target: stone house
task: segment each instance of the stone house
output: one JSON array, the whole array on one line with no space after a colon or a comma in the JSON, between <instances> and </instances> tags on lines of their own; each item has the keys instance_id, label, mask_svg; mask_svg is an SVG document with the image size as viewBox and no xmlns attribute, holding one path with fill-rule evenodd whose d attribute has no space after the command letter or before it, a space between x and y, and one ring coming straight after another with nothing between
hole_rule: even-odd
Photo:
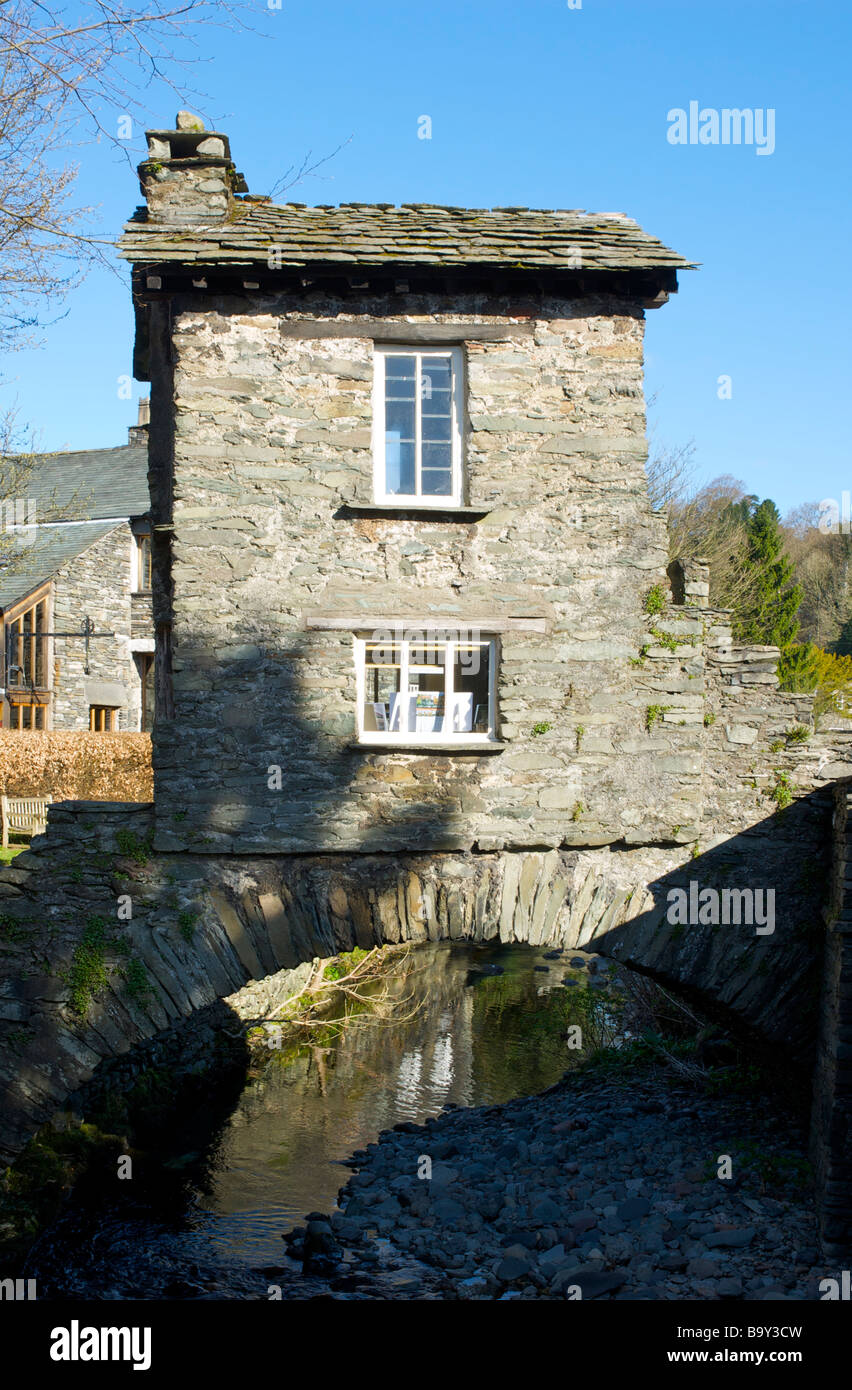
<instances>
[{"instance_id":1,"label":"stone house","mask_svg":"<svg viewBox=\"0 0 852 1390\"><path fill-rule=\"evenodd\" d=\"M130 429L128 445L116 448L47 455L25 466L23 482L28 495L21 503L6 503L6 536L0 561L2 727L14 730L148 730L153 722L153 628L151 612L151 551L147 473L147 402L140 402L139 423Z\"/></svg>"},{"instance_id":2,"label":"stone house","mask_svg":"<svg viewBox=\"0 0 852 1390\"><path fill-rule=\"evenodd\" d=\"M702 708L697 648L656 666L645 658L667 653L649 633L649 595L668 585L665 522L648 501L642 364L645 311L665 304L687 262L621 214L407 205L278 206L247 194L224 137L181 112L176 130L151 132L139 179L146 203L126 226L120 253L133 264L137 377L151 383L150 461L158 695L154 758L158 842L163 849L200 845L240 853L498 849L637 843L690 836L700 812ZM636 666L651 672L639 690Z\"/></svg>"}]
</instances>

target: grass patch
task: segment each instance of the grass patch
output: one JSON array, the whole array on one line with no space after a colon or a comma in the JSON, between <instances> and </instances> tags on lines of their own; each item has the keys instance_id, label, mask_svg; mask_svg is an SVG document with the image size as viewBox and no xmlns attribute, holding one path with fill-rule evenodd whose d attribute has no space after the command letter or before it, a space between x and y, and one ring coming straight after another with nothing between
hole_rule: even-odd
<instances>
[{"instance_id":1,"label":"grass patch","mask_svg":"<svg viewBox=\"0 0 852 1390\"><path fill-rule=\"evenodd\" d=\"M768 798L774 801L779 810L785 809L792 803L796 789L790 781L789 774L777 771L775 784L765 793Z\"/></svg>"},{"instance_id":2,"label":"grass patch","mask_svg":"<svg viewBox=\"0 0 852 1390\"><path fill-rule=\"evenodd\" d=\"M153 996L153 990L143 963L138 958L134 957L129 960L123 973L125 982L125 994L134 1002L141 1005Z\"/></svg>"},{"instance_id":3,"label":"grass patch","mask_svg":"<svg viewBox=\"0 0 852 1390\"><path fill-rule=\"evenodd\" d=\"M672 706L655 704L647 707L645 715L645 728L650 733L658 722L662 721L664 713L670 710Z\"/></svg>"},{"instance_id":4,"label":"grass patch","mask_svg":"<svg viewBox=\"0 0 852 1390\"><path fill-rule=\"evenodd\" d=\"M145 839L140 839L132 830L118 830L115 837L118 850L124 857L129 858L142 865L147 864L150 858L152 847L152 837L150 833Z\"/></svg>"},{"instance_id":5,"label":"grass patch","mask_svg":"<svg viewBox=\"0 0 852 1390\"><path fill-rule=\"evenodd\" d=\"M679 643L677 638L656 628L650 628L650 634L660 646L673 653L676 652Z\"/></svg>"},{"instance_id":6,"label":"grass patch","mask_svg":"<svg viewBox=\"0 0 852 1390\"><path fill-rule=\"evenodd\" d=\"M193 938L198 915L184 908L178 915L178 927L181 935L186 942L191 943Z\"/></svg>"},{"instance_id":7,"label":"grass patch","mask_svg":"<svg viewBox=\"0 0 852 1390\"><path fill-rule=\"evenodd\" d=\"M661 583L657 583L650 588L645 597L643 606L646 614L655 615L664 611L666 600L666 595L664 587Z\"/></svg>"}]
</instances>

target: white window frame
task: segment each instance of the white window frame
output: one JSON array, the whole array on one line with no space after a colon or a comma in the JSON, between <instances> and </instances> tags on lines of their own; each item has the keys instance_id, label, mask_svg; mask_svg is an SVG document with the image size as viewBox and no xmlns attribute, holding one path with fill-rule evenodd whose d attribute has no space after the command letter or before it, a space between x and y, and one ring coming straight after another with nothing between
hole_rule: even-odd
<instances>
[{"instance_id":1,"label":"white window frame","mask_svg":"<svg viewBox=\"0 0 852 1390\"><path fill-rule=\"evenodd\" d=\"M460 506L462 501L462 446L463 356L461 348L438 345L376 345L374 349L374 370L372 406L373 422L374 501L379 504L437 509ZM448 357L451 363L452 379L451 461L452 465L452 492L439 496L423 495L421 491L411 494L389 493L386 487L385 428L385 363L388 356L416 356L419 383L422 357ZM420 479L422 442L420 438L421 391L415 392L417 441L415 451L416 479Z\"/></svg>"},{"instance_id":2,"label":"white window frame","mask_svg":"<svg viewBox=\"0 0 852 1390\"><path fill-rule=\"evenodd\" d=\"M406 745L441 746L447 748L477 743L488 744L497 741L496 719L497 669L499 658L499 642L494 634L478 631L476 639L489 647L488 732L467 731L455 733L433 732L364 730L364 709L366 701L366 645L377 640L375 634L355 634L354 639L354 655L356 674L356 721L358 743L371 746ZM415 638L396 636L387 645L400 646L400 693L407 692L409 683L409 653L411 645L422 646L432 637L446 643L444 697L445 712L451 708L456 648L459 643L448 634L424 632L413 621L410 629Z\"/></svg>"}]
</instances>

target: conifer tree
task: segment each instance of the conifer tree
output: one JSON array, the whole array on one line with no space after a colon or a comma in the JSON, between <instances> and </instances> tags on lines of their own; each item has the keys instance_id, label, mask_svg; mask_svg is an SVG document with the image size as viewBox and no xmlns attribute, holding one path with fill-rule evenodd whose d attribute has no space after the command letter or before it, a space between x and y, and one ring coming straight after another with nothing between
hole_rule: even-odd
<instances>
[{"instance_id":1,"label":"conifer tree","mask_svg":"<svg viewBox=\"0 0 852 1390\"><path fill-rule=\"evenodd\" d=\"M784 653L795 640L798 629L798 612L802 598L802 590L793 580L794 567L785 552L778 509L769 498L757 503L757 498L746 498L737 506L748 509L746 520L748 544L745 565L753 581L747 602L735 617L735 634L740 641L777 646Z\"/></svg>"}]
</instances>

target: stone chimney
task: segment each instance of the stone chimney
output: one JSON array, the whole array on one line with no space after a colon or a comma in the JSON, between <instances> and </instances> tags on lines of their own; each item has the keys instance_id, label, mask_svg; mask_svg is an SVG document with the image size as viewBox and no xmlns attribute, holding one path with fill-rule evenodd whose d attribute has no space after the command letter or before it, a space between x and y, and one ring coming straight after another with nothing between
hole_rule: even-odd
<instances>
[{"instance_id":1,"label":"stone chimney","mask_svg":"<svg viewBox=\"0 0 852 1390\"><path fill-rule=\"evenodd\" d=\"M221 222L227 219L232 209L234 194L248 192L242 175L237 173L231 159L228 137L222 133L205 131L203 123L192 112L182 111L177 114L175 130L147 131L148 158L138 166L141 189L147 203L149 221L176 225Z\"/></svg>"},{"instance_id":2,"label":"stone chimney","mask_svg":"<svg viewBox=\"0 0 852 1390\"><path fill-rule=\"evenodd\" d=\"M140 398L138 402L138 417L136 425L128 427L128 445L147 444L148 438L148 430L150 418L150 398Z\"/></svg>"}]
</instances>

